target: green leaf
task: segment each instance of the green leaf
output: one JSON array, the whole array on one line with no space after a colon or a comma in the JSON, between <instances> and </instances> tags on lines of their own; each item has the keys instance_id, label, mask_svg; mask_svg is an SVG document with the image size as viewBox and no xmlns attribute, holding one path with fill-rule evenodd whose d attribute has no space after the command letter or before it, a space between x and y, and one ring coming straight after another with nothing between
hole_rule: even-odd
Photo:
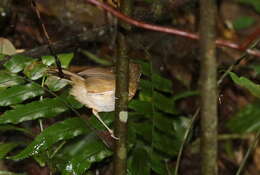
<instances>
[{"instance_id":1,"label":"green leaf","mask_svg":"<svg viewBox=\"0 0 260 175\"><path fill-rule=\"evenodd\" d=\"M26 175L26 173L15 173L7 171L0 171L0 175Z\"/></svg>"},{"instance_id":2,"label":"green leaf","mask_svg":"<svg viewBox=\"0 0 260 175\"><path fill-rule=\"evenodd\" d=\"M130 128L134 130L134 132L143 137L143 139L145 139L147 141L151 143L152 139L152 133L153 135L152 131L153 127L152 129L152 123L150 122L143 122L141 123L131 123L129 126Z\"/></svg>"},{"instance_id":3,"label":"green leaf","mask_svg":"<svg viewBox=\"0 0 260 175\"><path fill-rule=\"evenodd\" d=\"M256 84L250 80L244 77L238 77L235 73L231 72L229 74L234 82L240 86L247 89L251 94L259 98L260 96L260 85Z\"/></svg>"},{"instance_id":4,"label":"green leaf","mask_svg":"<svg viewBox=\"0 0 260 175\"><path fill-rule=\"evenodd\" d=\"M10 125L4 124L6 125L0 125L0 132L13 131L17 131L22 132L29 135L33 135L31 131L27 129L18 127L16 126Z\"/></svg>"},{"instance_id":5,"label":"green leaf","mask_svg":"<svg viewBox=\"0 0 260 175\"><path fill-rule=\"evenodd\" d=\"M172 84L171 80L167 79L156 73L151 71L151 63L146 62L138 60L137 63L141 65L141 68L142 74L146 76L152 80L141 80L140 82L140 86L145 89L147 90L150 89L150 90L153 89L153 88L163 92L170 93L172 93Z\"/></svg>"},{"instance_id":6,"label":"green leaf","mask_svg":"<svg viewBox=\"0 0 260 175\"><path fill-rule=\"evenodd\" d=\"M8 87L20 84L23 84L25 82L23 78L18 76L15 74L5 71L0 71L0 88L3 87L5 88Z\"/></svg>"},{"instance_id":7,"label":"green leaf","mask_svg":"<svg viewBox=\"0 0 260 175\"><path fill-rule=\"evenodd\" d=\"M62 79L56 76L48 76L45 82L45 84L50 90L55 92L60 90L64 87L69 84L69 81L65 79Z\"/></svg>"},{"instance_id":8,"label":"green leaf","mask_svg":"<svg viewBox=\"0 0 260 175\"><path fill-rule=\"evenodd\" d=\"M250 68L255 69L253 70L257 73L255 74L258 75L260 74L260 64L254 64L250 65Z\"/></svg>"},{"instance_id":9,"label":"green leaf","mask_svg":"<svg viewBox=\"0 0 260 175\"><path fill-rule=\"evenodd\" d=\"M115 114L114 112L102 112L104 113L99 113L99 114L102 119L108 126L113 122ZM88 122L90 126L100 130L104 130L105 128L97 118L95 115L91 115L89 122Z\"/></svg>"},{"instance_id":10,"label":"green leaf","mask_svg":"<svg viewBox=\"0 0 260 175\"><path fill-rule=\"evenodd\" d=\"M59 54L58 57L60 59L62 67L64 68L68 68L72 59L73 59L74 55L73 53L62 53L64 54Z\"/></svg>"},{"instance_id":11,"label":"green leaf","mask_svg":"<svg viewBox=\"0 0 260 175\"><path fill-rule=\"evenodd\" d=\"M62 68L68 68L70 63L74 56L74 54L72 53L65 53L57 55L59 60L60 60ZM55 63L55 58L52 56L42 56L42 60L43 64L47 65L48 66L54 65Z\"/></svg>"},{"instance_id":12,"label":"green leaf","mask_svg":"<svg viewBox=\"0 0 260 175\"><path fill-rule=\"evenodd\" d=\"M154 88L158 90L163 92L172 93L172 82L168 79L164 78L158 74L153 73L152 76L152 80Z\"/></svg>"},{"instance_id":13,"label":"green leaf","mask_svg":"<svg viewBox=\"0 0 260 175\"><path fill-rule=\"evenodd\" d=\"M14 156L10 157L10 159L15 160L19 160L24 159L30 156L38 154L45 150L49 148L54 144L62 140L67 140L86 133L90 132L90 131L86 126L85 122L82 119L78 118L71 118L55 124L47 128L42 132L34 139L32 143L31 143L22 151L18 154Z\"/></svg>"},{"instance_id":14,"label":"green leaf","mask_svg":"<svg viewBox=\"0 0 260 175\"><path fill-rule=\"evenodd\" d=\"M161 93L160 93L156 91L153 92L153 96L150 96L149 92L145 91L141 91L140 93L139 91L139 98L141 101L145 101L151 103L151 104L153 103L155 107L156 108L164 112L172 114L177 114L179 113L175 106L174 99L171 97L167 97Z\"/></svg>"},{"instance_id":15,"label":"green leaf","mask_svg":"<svg viewBox=\"0 0 260 175\"><path fill-rule=\"evenodd\" d=\"M52 159L50 151L48 152L44 151L46 152L42 152L38 154L32 156L32 158L40 165L38 166L45 167L48 162L50 162L50 159ZM53 149L57 149L56 145L55 144L51 150Z\"/></svg>"},{"instance_id":16,"label":"green leaf","mask_svg":"<svg viewBox=\"0 0 260 175\"><path fill-rule=\"evenodd\" d=\"M84 105L77 101L74 97L75 96L64 94L65 95L67 96L61 96L60 100L61 100L68 105L69 105L69 107L74 109L78 109L84 106Z\"/></svg>"},{"instance_id":17,"label":"green leaf","mask_svg":"<svg viewBox=\"0 0 260 175\"><path fill-rule=\"evenodd\" d=\"M28 65L34 61L35 59L25 56L21 55L14 55L11 59L4 64L5 68L11 72L16 73L20 72L21 71Z\"/></svg>"},{"instance_id":18,"label":"green leaf","mask_svg":"<svg viewBox=\"0 0 260 175\"><path fill-rule=\"evenodd\" d=\"M136 63L140 64L141 68L141 70L142 74L148 77L152 76L151 75L151 64L148 62L147 62L140 60L136 60L135 59Z\"/></svg>"},{"instance_id":19,"label":"green leaf","mask_svg":"<svg viewBox=\"0 0 260 175\"><path fill-rule=\"evenodd\" d=\"M149 160L149 156L146 150L142 146L138 146L138 144L133 151L133 157L130 165L128 169L131 173L131 175L150 175L151 170Z\"/></svg>"},{"instance_id":20,"label":"green leaf","mask_svg":"<svg viewBox=\"0 0 260 175\"><path fill-rule=\"evenodd\" d=\"M199 95L199 91L196 91L192 90L194 91L185 91L175 95L174 94L173 101L178 101L178 100L193 96L195 96Z\"/></svg>"},{"instance_id":21,"label":"green leaf","mask_svg":"<svg viewBox=\"0 0 260 175\"><path fill-rule=\"evenodd\" d=\"M58 155L57 156L63 159L64 163L62 167L62 174L64 175L68 175L75 174L80 175L82 174L91 167L92 163L100 162L102 160L107 157L112 155L112 151L109 150L103 143L103 142L92 134L80 139L79 141L74 142L68 146Z\"/></svg>"},{"instance_id":22,"label":"green leaf","mask_svg":"<svg viewBox=\"0 0 260 175\"><path fill-rule=\"evenodd\" d=\"M19 143L11 142L9 143L0 143L0 159L6 158L4 157L13 149L19 145Z\"/></svg>"},{"instance_id":23,"label":"green leaf","mask_svg":"<svg viewBox=\"0 0 260 175\"><path fill-rule=\"evenodd\" d=\"M42 59L42 63L46 65L46 66L50 66L54 64L55 64L55 60L53 56L42 56L41 59Z\"/></svg>"},{"instance_id":24,"label":"green leaf","mask_svg":"<svg viewBox=\"0 0 260 175\"><path fill-rule=\"evenodd\" d=\"M160 151L172 156L176 156L178 154L181 143L176 140L178 139L174 139L162 133L158 132L153 132L153 146Z\"/></svg>"},{"instance_id":25,"label":"green leaf","mask_svg":"<svg viewBox=\"0 0 260 175\"><path fill-rule=\"evenodd\" d=\"M153 90L153 86L151 81L149 80L147 80L141 79L139 83L140 88L142 92L145 92L150 98L152 96Z\"/></svg>"},{"instance_id":26,"label":"green leaf","mask_svg":"<svg viewBox=\"0 0 260 175\"><path fill-rule=\"evenodd\" d=\"M151 103L152 101L152 93L146 90L141 90L139 93L139 99L142 101L146 101Z\"/></svg>"},{"instance_id":27,"label":"green leaf","mask_svg":"<svg viewBox=\"0 0 260 175\"><path fill-rule=\"evenodd\" d=\"M250 104L247 105L235 114L227 124L227 127L233 131L233 132L242 133L246 133L255 131L259 130L260 126L260 117L259 119L260 113L260 101L257 101L257 102Z\"/></svg>"},{"instance_id":28,"label":"green leaf","mask_svg":"<svg viewBox=\"0 0 260 175\"><path fill-rule=\"evenodd\" d=\"M128 107L136 112L140 113L138 114L148 115L152 115L153 111L152 108L152 104L148 102L144 101L136 100L132 100L129 102L129 106Z\"/></svg>"},{"instance_id":29,"label":"green leaf","mask_svg":"<svg viewBox=\"0 0 260 175\"><path fill-rule=\"evenodd\" d=\"M0 116L0 124L12 123L15 124L20 123L24 121L33 120L40 118L48 118L53 117L59 114L68 110L69 108L67 104L66 103L65 99L58 97L57 98L49 99L44 99L40 101L36 101L25 105L20 105L16 108L13 110L6 111L5 113Z\"/></svg>"},{"instance_id":30,"label":"green leaf","mask_svg":"<svg viewBox=\"0 0 260 175\"><path fill-rule=\"evenodd\" d=\"M243 16L238 18L234 21L233 22L234 29L239 30L247 28L251 26L255 23L255 19L249 16Z\"/></svg>"},{"instance_id":31,"label":"green leaf","mask_svg":"<svg viewBox=\"0 0 260 175\"><path fill-rule=\"evenodd\" d=\"M133 122L131 121L133 120L129 120L128 122L128 126L127 139L128 145L127 145L129 150L137 143L137 139L135 129L131 126ZM131 119L131 114L129 117L129 119ZM130 114L132 113L128 113Z\"/></svg>"},{"instance_id":32,"label":"green leaf","mask_svg":"<svg viewBox=\"0 0 260 175\"><path fill-rule=\"evenodd\" d=\"M158 109L164 112L172 114L178 114L178 112L175 106L175 104L172 98L169 98L163 95L162 94L155 91L154 92L154 98L153 100L156 107Z\"/></svg>"},{"instance_id":33,"label":"green leaf","mask_svg":"<svg viewBox=\"0 0 260 175\"><path fill-rule=\"evenodd\" d=\"M97 63L98 64L100 64L106 66L111 66L113 64L112 61L107 60L103 58L99 58L99 57L95 55L90 52L86 51L88 50L82 50L81 48L80 52L86 56L91 60Z\"/></svg>"},{"instance_id":34,"label":"green leaf","mask_svg":"<svg viewBox=\"0 0 260 175\"><path fill-rule=\"evenodd\" d=\"M0 54L0 60L3 60L4 59L6 55L5 55L1 53Z\"/></svg>"},{"instance_id":35,"label":"green leaf","mask_svg":"<svg viewBox=\"0 0 260 175\"><path fill-rule=\"evenodd\" d=\"M186 117L180 116L176 119L174 119L173 126L175 132L175 136L181 144L181 142L183 142L184 137L187 129L188 129L190 125L191 119Z\"/></svg>"},{"instance_id":36,"label":"green leaf","mask_svg":"<svg viewBox=\"0 0 260 175\"><path fill-rule=\"evenodd\" d=\"M164 132L169 134L174 135L176 134L173 126L174 122L174 120L168 117L163 115L162 113L156 112L154 115L154 123L155 127L162 131L164 131Z\"/></svg>"},{"instance_id":37,"label":"green leaf","mask_svg":"<svg viewBox=\"0 0 260 175\"><path fill-rule=\"evenodd\" d=\"M171 137L178 140L176 142L182 143L185 133L188 128L190 124L190 119L189 119L186 117L177 116L179 117L170 118L169 116L166 116L161 113L156 112L154 116L154 126L161 131L168 135L169 135L173 136Z\"/></svg>"},{"instance_id":38,"label":"green leaf","mask_svg":"<svg viewBox=\"0 0 260 175\"><path fill-rule=\"evenodd\" d=\"M44 94L44 90L40 87L33 83L25 85L19 85L8 88L9 89L0 90L0 106L6 106L23 102L25 100Z\"/></svg>"},{"instance_id":39,"label":"green leaf","mask_svg":"<svg viewBox=\"0 0 260 175\"><path fill-rule=\"evenodd\" d=\"M26 66L23 72L27 77L33 80L36 80L42 77L43 77L43 76L47 69L47 66L36 61L35 61L31 64Z\"/></svg>"},{"instance_id":40,"label":"green leaf","mask_svg":"<svg viewBox=\"0 0 260 175\"><path fill-rule=\"evenodd\" d=\"M168 174L167 167L166 168L165 157L163 160L162 156L159 156L158 153L155 152L154 149L149 148L148 150L147 148L148 155L149 153L150 161L150 165L152 170L161 175L165 175Z\"/></svg>"},{"instance_id":41,"label":"green leaf","mask_svg":"<svg viewBox=\"0 0 260 175\"><path fill-rule=\"evenodd\" d=\"M236 0L239 2L253 6L255 10L259 13L260 13L260 1L258 0Z\"/></svg>"},{"instance_id":42,"label":"green leaf","mask_svg":"<svg viewBox=\"0 0 260 175\"><path fill-rule=\"evenodd\" d=\"M148 80L141 79L140 81L140 84L141 90L146 91L148 91L151 95L153 89L156 90L163 92L169 93L172 94L172 82L169 80L160 76L161 75L155 74L153 76L154 81Z\"/></svg>"},{"instance_id":43,"label":"green leaf","mask_svg":"<svg viewBox=\"0 0 260 175\"><path fill-rule=\"evenodd\" d=\"M172 114L177 114L179 113L177 109L176 108L174 100L172 97L167 97L161 93L156 91L153 92L153 94L151 94L147 91L143 91L139 92L139 98L141 101L145 101L151 104L152 107L152 103L154 104L155 108L156 108L164 112ZM137 106L135 103L136 107L134 108L137 108ZM129 103L132 105L131 102ZM131 106L132 107L133 109L133 106ZM144 106L139 106L142 107ZM141 110L140 108L139 111Z\"/></svg>"}]
</instances>

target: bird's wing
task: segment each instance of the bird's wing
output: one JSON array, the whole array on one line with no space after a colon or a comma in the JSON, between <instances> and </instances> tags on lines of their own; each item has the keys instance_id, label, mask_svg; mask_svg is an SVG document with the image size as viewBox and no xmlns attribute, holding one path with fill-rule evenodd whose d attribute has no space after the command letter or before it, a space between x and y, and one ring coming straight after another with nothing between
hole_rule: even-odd
<instances>
[{"instance_id":1,"label":"bird's wing","mask_svg":"<svg viewBox=\"0 0 260 175\"><path fill-rule=\"evenodd\" d=\"M101 93L109 91L115 90L115 80L113 79L109 79L102 77L88 77L85 81L85 86L87 89L89 93Z\"/></svg>"}]
</instances>

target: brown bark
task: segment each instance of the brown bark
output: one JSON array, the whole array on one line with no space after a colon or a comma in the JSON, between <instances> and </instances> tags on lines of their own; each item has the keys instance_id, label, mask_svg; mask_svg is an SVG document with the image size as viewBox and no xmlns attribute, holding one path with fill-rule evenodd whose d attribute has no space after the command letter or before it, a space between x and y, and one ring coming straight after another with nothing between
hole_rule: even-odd
<instances>
[{"instance_id":1,"label":"brown bark","mask_svg":"<svg viewBox=\"0 0 260 175\"><path fill-rule=\"evenodd\" d=\"M200 51L201 67L200 83L201 99L201 167L202 175L217 175L217 112L217 72L216 55L215 32L215 26L216 4L215 0L200 0L200 45L201 53Z\"/></svg>"},{"instance_id":2,"label":"brown bark","mask_svg":"<svg viewBox=\"0 0 260 175\"><path fill-rule=\"evenodd\" d=\"M116 67L117 71L116 80L116 107L115 134L120 140L117 140L115 145L114 162L114 175L127 175L127 131L128 105L129 91L128 93L129 85L129 59L127 54L128 50L128 46L126 40L126 36L120 33L119 33L117 38L118 50L117 60ZM131 0L121 1L120 7L122 12L130 16L131 12ZM124 23L120 23L121 27L123 27L129 31L131 27L130 25Z\"/></svg>"},{"instance_id":3,"label":"brown bark","mask_svg":"<svg viewBox=\"0 0 260 175\"><path fill-rule=\"evenodd\" d=\"M115 129L115 135L120 140L116 140L114 158L114 175L126 175L126 170L127 150L126 146L127 134L127 121L128 113L127 109L128 103L128 83L129 75L128 77L129 69L129 62L128 58L126 54L125 36L119 33L118 38L118 42L119 46L118 51L118 55L116 69L117 67L116 84L116 107L115 112L116 110Z\"/></svg>"}]
</instances>

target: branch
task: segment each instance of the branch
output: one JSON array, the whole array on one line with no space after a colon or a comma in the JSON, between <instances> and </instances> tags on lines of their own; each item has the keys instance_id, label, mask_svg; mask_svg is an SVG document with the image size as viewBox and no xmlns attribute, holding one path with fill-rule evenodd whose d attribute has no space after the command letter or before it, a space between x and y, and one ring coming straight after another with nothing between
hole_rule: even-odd
<instances>
[{"instance_id":1,"label":"branch","mask_svg":"<svg viewBox=\"0 0 260 175\"><path fill-rule=\"evenodd\" d=\"M129 60L128 53L129 47L127 43L127 37L122 33L117 33L117 49L116 72L116 103L115 110L116 114L115 123L115 134L119 139L115 144L115 150L113 163L114 165L114 170L113 175L127 175L127 132L128 110L129 88ZM129 15L131 14L132 10L131 6L132 0L122 0L120 6L121 11ZM119 25L129 31L131 28L127 25L121 22L120 21Z\"/></svg>"},{"instance_id":2,"label":"branch","mask_svg":"<svg viewBox=\"0 0 260 175\"><path fill-rule=\"evenodd\" d=\"M217 168L218 170L217 163L217 122L218 124L217 117L217 74L216 51L216 44L215 40L216 28L216 14L217 8L214 0L200 0L200 23L199 27L200 31L200 42L199 40L200 48L201 67L200 70L200 81L201 103L201 119L200 123L201 129L201 144L200 148L201 160L201 175L218 175Z\"/></svg>"},{"instance_id":3,"label":"branch","mask_svg":"<svg viewBox=\"0 0 260 175\"><path fill-rule=\"evenodd\" d=\"M62 71L61 64L61 62L59 60L57 55L56 55L52 46L52 42L49 36L45 26L42 20L40 13L38 9L35 1L33 0L31 0L31 6L32 8L35 12L39 22L40 22L43 33L46 41L48 45L48 47L52 56L55 58L55 62L58 69L58 73L60 78L63 78L65 76Z\"/></svg>"},{"instance_id":4,"label":"branch","mask_svg":"<svg viewBox=\"0 0 260 175\"><path fill-rule=\"evenodd\" d=\"M196 40L198 40L200 39L198 35L184 31L168 27L164 27L156 25L154 25L142 22L129 17L116 10L108 5L97 0L84 0L87 2L95 5L102 8L107 11L109 12L121 20L128 23L138 27L150 30L162 32L185 37L188 38ZM232 48L238 50L247 52L249 54L260 57L260 52L259 50L247 49L243 47L245 47L245 43L240 45L230 41L219 39L215 41L218 47L227 47ZM258 28L254 33L258 35L254 37L259 37L260 33L260 29ZM247 46L248 44L248 43L246 44Z\"/></svg>"},{"instance_id":5,"label":"branch","mask_svg":"<svg viewBox=\"0 0 260 175\"><path fill-rule=\"evenodd\" d=\"M128 91L129 83L128 85L129 77L129 60L127 54L127 49L126 38L123 34L119 33L118 36L118 52L116 66L116 103L115 110L116 114L115 123L115 134L119 139L119 140L115 142L115 147L114 162L113 160L114 166L114 175L126 175L127 157L127 135L128 105Z\"/></svg>"}]
</instances>

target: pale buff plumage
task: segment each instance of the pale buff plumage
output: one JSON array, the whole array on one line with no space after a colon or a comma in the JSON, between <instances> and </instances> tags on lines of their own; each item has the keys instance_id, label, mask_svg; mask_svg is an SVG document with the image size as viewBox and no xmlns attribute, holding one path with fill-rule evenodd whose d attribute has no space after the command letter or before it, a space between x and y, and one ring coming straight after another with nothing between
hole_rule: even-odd
<instances>
[{"instance_id":1,"label":"pale buff plumage","mask_svg":"<svg viewBox=\"0 0 260 175\"><path fill-rule=\"evenodd\" d=\"M89 68L77 74L64 70L64 74L69 75L72 82L72 88L70 94L74 96L77 100L86 106L86 107L91 108L93 113L97 118L105 127L110 133L113 138L118 139L114 135L112 130L105 124L98 114L98 112L109 112L114 111L115 107L115 74L111 68ZM130 68L130 72L129 93L129 100L135 95L137 87L138 82L140 77L140 73L139 66L131 64Z\"/></svg>"}]
</instances>

